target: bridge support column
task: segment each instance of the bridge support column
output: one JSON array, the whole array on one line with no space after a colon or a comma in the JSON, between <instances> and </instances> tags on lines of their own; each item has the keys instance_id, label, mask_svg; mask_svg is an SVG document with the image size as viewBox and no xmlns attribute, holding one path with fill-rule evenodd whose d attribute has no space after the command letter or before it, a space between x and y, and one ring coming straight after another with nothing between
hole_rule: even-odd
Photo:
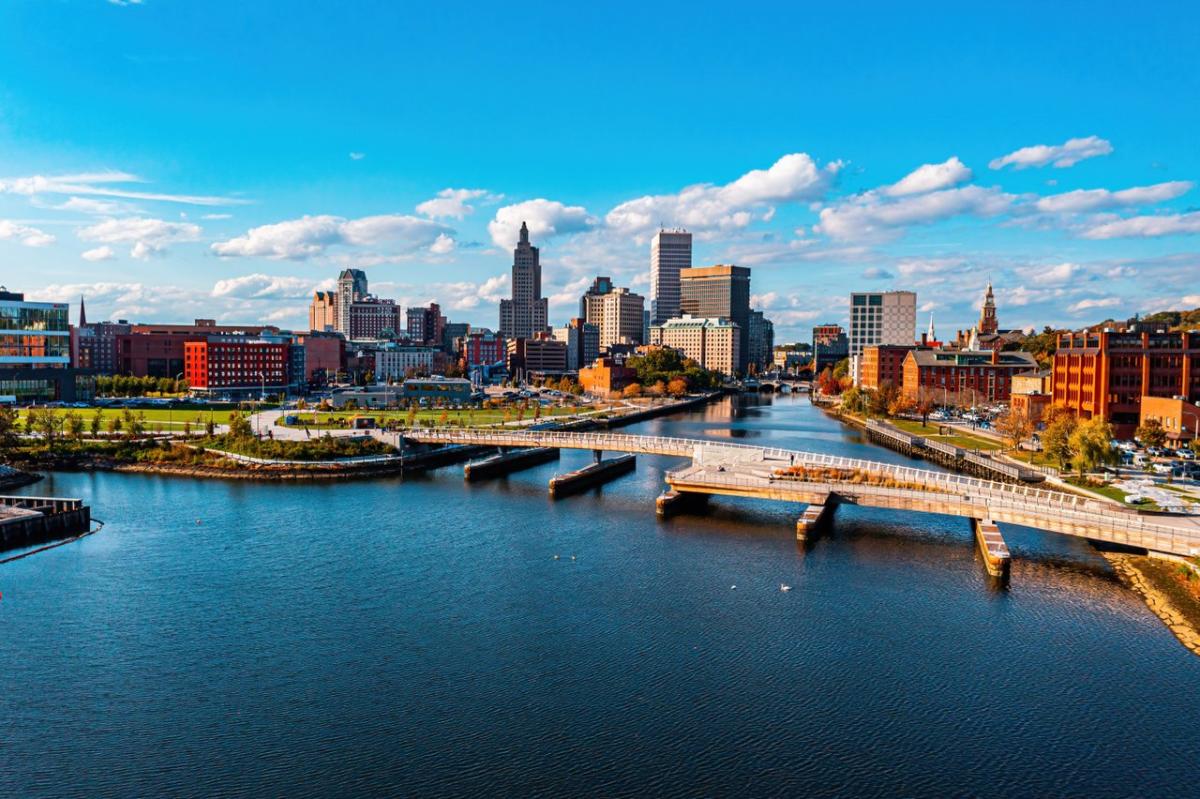
<instances>
[{"instance_id":1,"label":"bridge support column","mask_svg":"<svg viewBox=\"0 0 1200 799\"><path fill-rule=\"evenodd\" d=\"M973 519L972 523L976 541L988 572L991 576L1005 579L1009 576L1011 559L1009 551L996 523L989 519Z\"/></svg>"},{"instance_id":2,"label":"bridge support column","mask_svg":"<svg viewBox=\"0 0 1200 799\"><path fill-rule=\"evenodd\" d=\"M820 530L828 526L835 512L837 503L833 495L828 495L823 503L810 503L796 523L796 537L798 541L807 541L816 537Z\"/></svg>"},{"instance_id":3,"label":"bridge support column","mask_svg":"<svg viewBox=\"0 0 1200 799\"><path fill-rule=\"evenodd\" d=\"M603 459L603 451L598 449L593 451L593 463L597 464L601 463Z\"/></svg>"},{"instance_id":4,"label":"bridge support column","mask_svg":"<svg viewBox=\"0 0 1200 799\"><path fill-rule=\"evenodd\" d=\"M707 494L688 492L680 492L673 489L667 489L656 498L656 514L661 518L666 518L675 514L706 505L709 498Z\"/></svg>"}]
</instances>

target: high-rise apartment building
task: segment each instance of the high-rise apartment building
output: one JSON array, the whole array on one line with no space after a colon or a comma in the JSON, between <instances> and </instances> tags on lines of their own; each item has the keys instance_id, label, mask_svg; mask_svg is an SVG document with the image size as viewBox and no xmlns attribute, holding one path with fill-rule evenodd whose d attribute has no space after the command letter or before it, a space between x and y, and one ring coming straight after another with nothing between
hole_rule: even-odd
<instances>
[{"instance_id":1,"label":"high-rise apartment building","mask_svg":"<svg viewBox=\"0 0 1200 799\"><path fill-rule=\"evenodd\" d=\"M353 303L360 302L368 296L368 282L364 271L355 269L344 269L337 280L335 316L336 330L350 338L350 307Z\"/></svg>"},{"instance_id":2,"label":"high-rise apartment building","mask_svg":"<svg viewBox=\"0 0 1200 799\"><path fill-rule=\"evenodd\" d=\"M823 324L813 327L813 361L814 375L818 375L826 368L832 368L840 361L848 357L849 353L849 341L844 329L838 324Z\"/></svg>"},{"instance_id":3,"label":"high-rise apartment building","mask_svg":"<svg viewBox=\"0 0 1200 799\"><path fill-rule=\"evenodd\" d=\"M441 314L440 307L437 303L430 303L428 307L411 307L407 309L407 334L412 342L438 345L442 345L444 329L447 323L446 317Z\"/></svg>"},{"instance_id":4,"label":"high-rise apartment building","mask_svg":"<svg viewBox=\"0 0 1200 799\"><path fill-rule=\"evenodd\" d=\"M704 368L732 376L736 372L741 330L731 320L723 318L695 318L685 314L660 325L651 326L651 344L678 350L686 357L696 361Z\"/></svg>"},{"instance_id":5,"label":"high-rise apartment building","mask_svg":"<svg viewBox=\"0 0 1200 799\"><path fill-rule=\"evenodd\" d=\"M587 318L587 310L589 298L604 295L609 293L613 290L614 285L610 277L606 276L598 276L594 279L593 283L581 297L579 314L580 318Z\"/></svg>"},{"instance_id":6,"label":"high-rise apartment building","mask_svg":"<svg viewBox=\"0 0 1200 799\"><path fill-rule=\"evenodd\" d=\"M642 296L631 292L626 288L613 288L610 283L608 293L593 293L599 283L608 279L599 277L591 289L580 299L584 310L584 320L596 326L599 331L599 346L601 350L606 350L617 344L643 344L644 314L645 301Z\"/></svg>"},{"instance_id":7,"label":"high-rise apartment building","mask_svg":"<svg viewBox=\"0 0 1200 799\"><path fill-rule=\"evenodd\" d=\"M739 327L738 343L739 347L732 370L736 373L744 372L749 361L749 342L748 337L750 309L750 269L731 265L718 265L683 269L680 273L680 314L700 318L725 318Z\"/></svg>"},{"instance_id":8,"label":"high-rise apartment building","mask_svg":"<svg viewBox=\"0 0 1200 799\"><path fill-rule=\"evenodd\" d=\"M772 321L766 318L762 311L755 310L750 312L746 334L749 340L748 351L748 364L753 366L759 371L772 367L774 344L774 329Z\"/></svg>"},{"instance_id":9,"label":"high-rise apartment building","mask_svg":"<svg viewBox=\"0 0 1200 799\"><path fill-rule=\"evenodd\" d=\"M692 233L681 229L660 229L651 240L651 255L650 324L659 324L680 315L680 270L692 268Z\"/></svg>"},{"instance_id":10,"label":"high-rise apartment building","mask_svg":"<svg viewBox=\"0 0 1200 799\"><path fill-rule=\"evenodd\" d=\"M907 291L892 291L888 292L856 292L851 294L849 344L851 357L860 355L864 347L874 345L913 345L915 340L916 318L916 293Z\"/></svg>"},{"instance_id":11,"label":"high-rise apartment building","mask_svg":"<svg viewBox=\"0 0 1200 799\"><path fill-rule=\"evenodd\" d=\"M565 327L555 328L553 334L555 339L567 345L567 369L573 371L589 366L598 358L600 347L600 331L596 325L588 322L581 318L573 318Z\"/></svg>"},{"instance_id":12,"label":"high-rise apartment building","mask_svg":"<svg viewBox=\"0 0 1200 799\"><path fill-rule=\"evenodd\" d=\"M522 222L517 246L514 250L514 257L511 276L512 299L501 300L499 325L501 334L508 339L529 338L537 334L547 332L548 300L541 294L541 268L538 248L531 245L527 225Z\"/></svg>"},{"instance_id":13,"label":"high-rise apartment building","mask_svg":"<svg viewBox=\"0 0 1200 799\"><path fill-rule=\"evenodd\" d=\"M339 332L337 319L338 295L336 291L315 291L310 303L309 314L309 330L319 332Z\"/></svg>"}]
</instances>

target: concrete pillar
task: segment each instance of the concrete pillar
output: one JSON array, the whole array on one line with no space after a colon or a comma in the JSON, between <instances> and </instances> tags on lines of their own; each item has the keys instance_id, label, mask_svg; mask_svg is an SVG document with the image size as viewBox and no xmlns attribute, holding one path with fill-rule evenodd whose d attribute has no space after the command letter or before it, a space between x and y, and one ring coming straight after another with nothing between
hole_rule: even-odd
<instances>
[{"instance_id":1,"label":"concrete pillar","mask_svg":"<svg viewBox=\"0 0 1200 799\"><path fill-rule=\"evenodd\" d=\"M1000 578L1008 578L1010 571L1010 553L996 523L989 519L972 519L976 541L988 572L992 576Z\"/></svg>"},{"instance_id":2,"label":"concrete pillar","mask_svg":"<svg viewBox=\"0 0 1200 799\"><path fill-rule=\"evenodd\" d=\"M825 502L809 504L802 515L796 522L796 536L798 541L806 541L816 537L819 530L830 523L836 508L836 501L831 501L833 497L827 497Z\"/></svg>"},{"instance_id":3,"label":"concrete pillar","mask_svg":"<svg viewBox=\"0 0 1200 799\"><path fill-rule=\"evenodd\" d=\"M707 504L709 495L705 494L686 492L680 492L673 489L667 489L656 498L656 513L660 518L665 518L680 512Z\"/></svg>"},{"instance_id":4,"label":"concrete pillar","mask_svg":"<svg viewBox=\"0 0 1200 799\"><path fill-rule=\"evenodd\" d=\"M602 460L603 451L598 449L593 451L594 463L599 464Z\"/></svg>"}]
</instances>

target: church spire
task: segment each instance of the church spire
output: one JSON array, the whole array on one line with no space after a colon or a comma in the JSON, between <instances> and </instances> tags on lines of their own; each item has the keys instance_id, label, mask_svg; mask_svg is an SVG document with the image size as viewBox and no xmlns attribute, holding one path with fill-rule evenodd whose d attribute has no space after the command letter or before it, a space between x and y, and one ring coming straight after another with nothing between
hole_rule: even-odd
<instances>
[{"instance_id":1,"label":"church spire","mask_svg":"<svg viewBox=\"0 0 1200 799\"><path fill-rule=\"evenodd\" d=\"M935 331L934 322L934 316L931 310L930 315L929 325L927 335L927 339L929 342L933 342L937 340Z\"/></svg>"},{"instance_id":2,"label":"church spire","mask_svg":"<svg viewBox=\"0 0 1200 799\"><path fill-rule=\"evenodd\" d=\"M84 298L81 294L79 314L79 327L83 327L87 324Z\"/></svg>"}]
</instances>

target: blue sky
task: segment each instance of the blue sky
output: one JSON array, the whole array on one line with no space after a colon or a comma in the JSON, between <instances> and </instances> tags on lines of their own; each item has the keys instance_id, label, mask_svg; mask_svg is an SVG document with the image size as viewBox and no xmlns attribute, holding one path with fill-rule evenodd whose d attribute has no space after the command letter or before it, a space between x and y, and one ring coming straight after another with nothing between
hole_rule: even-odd
<instances>
[{"instance_id":1,"label":"blue sky","mask_svg":"<svg viewBox=\"0 0 1200 799\"><path fill-rule=\"evenodd\" d=\"M36 299L88 300L89 314L162 322L211 315L226 321L304 325L308 296L345 266L366 268L374 291L411 305L437 298L452 319L495 327L517 225L527 218L541 253L554 323L572 315L581 289L600 273L646 293L650 234L661 223L687 226L697 235L697 263L732 262L752 267L755 302L777 323L777 340L806 339L813 323L844 319L850 290L910 288L943 335L971 323L985 282L994 280L1002 326L1073 325L1171 307L1200 307L1200 96L1200 10L1186 3L837 4L541 4L512 5L197 1L10 0L0 7L0 281Z\"/></svg>"}]
</instances>

